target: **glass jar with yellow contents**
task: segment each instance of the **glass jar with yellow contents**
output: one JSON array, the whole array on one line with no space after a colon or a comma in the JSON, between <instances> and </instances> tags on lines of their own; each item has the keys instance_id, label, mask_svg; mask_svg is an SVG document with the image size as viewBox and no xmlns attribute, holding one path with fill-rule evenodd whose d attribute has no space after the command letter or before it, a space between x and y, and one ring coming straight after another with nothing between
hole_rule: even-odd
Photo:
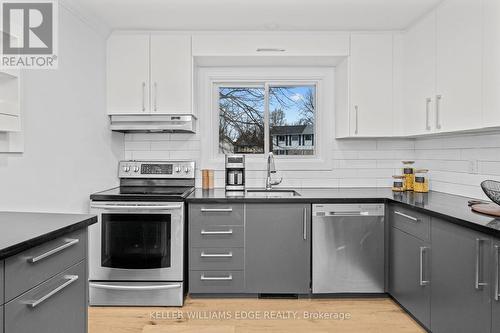
<instances>
[{"instance_id":1,"label":"glass jar with yellow contents","mask_svg":"<svg viewBox=\"0 0 500 333\"><path fill-rule=\"evenodd\" d=\"M392 188L393 192L404 192L405 190L405 176L403 175L394 175L393 178L393 186Z\"/></svg>"},{"instance_id":2,"label":"glass jar with yellow contents","mask_svg":"<svg viewBox=\"0 0 500 333\"><path fill-rule=\"evenodd\" d=\"M416 162L412 161L403 161L403 174L405 178L405 190L408 191L413 191L414 187L414 177L415 177L413 164Z\"/></svg>"},{"instance_id":3,"label":"glass jar with yellow contents","mask_svg":"<svg viewBox=\"0 0 500 333\"><path fill-rule=\"evenodd\" d=\"M428 171L430 170L424 169L416 169L415 172L414 188L414 192L423 193L428 193L429 191L429 182Z\"/></svg>"}]
</instances>

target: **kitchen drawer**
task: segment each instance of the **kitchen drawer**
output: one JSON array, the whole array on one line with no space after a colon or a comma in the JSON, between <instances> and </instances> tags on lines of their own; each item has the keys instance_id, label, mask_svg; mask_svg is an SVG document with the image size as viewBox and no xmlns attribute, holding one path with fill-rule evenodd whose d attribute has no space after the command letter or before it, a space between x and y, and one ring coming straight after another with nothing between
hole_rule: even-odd
<instances>
[{"instance_id":1,"label":"kitchen drawer","mask_svg":"<svg viewBox=\"0 0 500 333\"><path fill-rule=\"evenodd\" d=\"M392 226L413 236L425 241L430 241L430 217L427 215L419 213L409 209L404 208L400 206L392 206L390 210L390 215Z\"/></svg>"},{"instance_id":2,"label":"kitchen drawer","mask_svg":"<svg viewBox=\"0 0 500 333\"><path fill-rule=\"evenodd\" d=\"M190 205L189 220L190 225L200 225L204 226L213 225L244 225L244 208L243 204L194 204Z\"/></svg>"},{"instance_id":3,"label":"kitchen drawer","mask_svg":"<svg viewBox=\"0 0 500 333\"><path fill-rule=\"evenodd\" d=\"M244 270L244 248L190 248L190 270L196 270Z\"/></svg>"},{"instance_id":4,"label":"kitchen drawer","mask_svg":"<svg viewBox=\"0 0 500 333\"><path fill-rule=\"evenodd\" d=\"M192 293L244 293L245 284L244 281L244 271L190 271L189 276L189 292Z\"/></svg>"},{"instance_id":5,"label":"kitchen drawer","mask_svg":"<svg viewBox=\"0 0 500 333\"><path fill-rule=\"evenodd\" d=\"M89 283L90 303L93 306L163 306L167 303L171 306L183 306L183 282L94 282ZM133 304L130 303L133 299Z\"/></svg>"},{"instance_id":6,"label":"kitchen drawer","mask_svg":"<svg viewBox=\"0 0 500 333\"><path fill-rule=\"evenodd\" d=\"M190 247L220 247L224 248L235 247L244 247L244 226L210 226L190 225Z\"/></svg>"},{"instance_id":7,"label":"kitchen drawer","mask_svg":"<svg viewBox=\"0 0 500 333\"><path fill-rule=\"evenodd\" d=\"M87 330L87 315L86 292L87 277L86 274L86 262L83 261L61 273L26 293L11 301L4 306L5 324L5 332L14 333L29 333L33 332L42 333L61 333L65 332L78 333L85 333Z\"/></svg>"},{"instance_id":8,"label":"kitchen drawer","mask_svg":"<svg viewBox=\"0 0 500 333\"><path fill-rule=\"evenodd\" d=\"M25 251L19 254L5 260L5 284L9 287L5 289L5 301L8 301L18 296L28 290L86 258L87 240L87 233L86 229L82 229Z\"/></svg>"}]
</instances>

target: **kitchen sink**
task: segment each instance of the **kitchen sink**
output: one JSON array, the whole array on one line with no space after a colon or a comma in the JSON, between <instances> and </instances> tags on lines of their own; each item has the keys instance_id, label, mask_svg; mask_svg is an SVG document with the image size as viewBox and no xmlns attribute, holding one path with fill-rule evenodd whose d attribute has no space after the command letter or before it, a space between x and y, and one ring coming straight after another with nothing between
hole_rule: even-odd
<instances>
[{"instance_id":1,"label":"kitchen sink","mask_svg":"<svg viewBox=\"0 0 500 333\"><path fill-rule=\"evenodd\" d=\"M249 197L275 198L283 198L296 197L301 196L299 193L294 190L284 190L278 189L274 190L256 189L251 189L246 191L246 196Z\"/></svg>"}]
</instances>

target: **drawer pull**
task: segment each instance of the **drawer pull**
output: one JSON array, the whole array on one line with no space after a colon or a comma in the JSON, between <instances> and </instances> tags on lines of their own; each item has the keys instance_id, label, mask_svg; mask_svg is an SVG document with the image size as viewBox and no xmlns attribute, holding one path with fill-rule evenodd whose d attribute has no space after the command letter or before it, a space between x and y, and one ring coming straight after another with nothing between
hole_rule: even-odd
<instances>
[{"instance_id":1,"label":"drawer pull","mask_svg":"<svg viewBox=\"0 0 500 333\"><path fill-rule=\"evenodd\" d=\"M426 280L425 281L424 275L425 277L424 268L424 259L425 251L429 248L425 247L420 247L420 286L426 286L430 284L430 281Z\"/></svg>"},{"instance_id":2,"label":"drawer pull","mask_svg":"<svg viewBox=\"0 0 500 333\"><path fill-rule=\"evenodd\" d=\"M200 256L203 258L231 258L233 257L233 253L231 252L227 253L215 254L210 254L203 252L202 251Z\"/></svg>"},{"instance_id":3,"label":"drawer pull","mask_svg":"<svg viewBox=\"0 0 500 333\"><path fill-rule=\"evenodd\" d=\"M482 288L483 287L489 285L485 282L481 282L481 277L483 269L481 262L482 262L482 258L481 243L486 242L486 240L480 239L476 239L476 257L475 278L475 289L477 290L481 290Z\"/></svg>"},{"instance_id":4,"label":"drawer pull","mask_svg":"<svg viewBox=\"0 0 500 333\"><path fill-rule=\"evenodd\" d=\"M201 235L229 235L233 234L233 230L231 228L230 230L224 231L211 231L201 230Z\"/></svg>"},{"instance_id":5,"label":"drawer pull","mask_svg":"<svg viewBox=\"0 0 500 333\"><path fill-rule=\"evenodd\" d=\"M111 290L134 291L148 291L157 290L176 289L181 287L181 284L158 285L135 286L121 285L110 285L94 283L90 283L89 286L93 288Z\"/></svg>"},{"instance_id":6,"label":"drawer pull","mask_svg":"<svg viewBox=\"0 0 500 333\"><path fill-rule=\"evenodd\" d=\"M229 281L233 280L232 274L227 275L229 276L219 277L208 277L203 274L202 274L200 278L200 280L205 281Z\"/></svg>"},{"instance_id":7,"label":"drawer pull","mask_svg":"<svg viewBox=\"0 0 500 333\"><path fill-rule=\"evenodd\" d=\"M211 209L207 208L203 208L202 207L201 212L208 213L220 213L231 212L234 210L231 208L219 208Z\"/></svg>"},{"instance_id":8,"label":"drawer pull","mask_svg":"<svg viewBox=\"0 0 500 333\"><path fill-rule=\"evenodd\" d=\"M498 303L500 296L500 270L499 272L500 266L500 246L496 245L495 246L495 273L495 292L494 298Z\"/></svg>"},{"instance_id":9,"label":"drawer pull","mask_svg":"<svg viewBox=\"0 0 500 333\"><path fill-rule=\"evenodd\" d=\"M73 283L78 280L79 277L76 275L65 275L63 280L67 280L66 282L61 285L37 300L28 302L26 303L28 307L34 308L36 307L57 293L61 291Z\"/></svg>"},{"instance_id":10,"label":"drawer pull","mask_svg":"<svg viewBox=\"0 0 500 333\"><path fill-rule=\"evenodd\" d=\"M62 245L49 251L38 256L32 257L26 260L30 263L35 263L57 253L78 243L79 243L79 239L68 239L65 244Z\"/></svg>"},{"instance_id":11,"label":"drawer pull","mask_svg":"<svg viewBox=\"0 0 500 333\"><path fill-rule=\"evenodd\" d=\"M395 213L395 214L410 220L415 222L419 222L419 219L406 214L402 213L398 211L393 212Z\"/></svg>"}]
</instances>

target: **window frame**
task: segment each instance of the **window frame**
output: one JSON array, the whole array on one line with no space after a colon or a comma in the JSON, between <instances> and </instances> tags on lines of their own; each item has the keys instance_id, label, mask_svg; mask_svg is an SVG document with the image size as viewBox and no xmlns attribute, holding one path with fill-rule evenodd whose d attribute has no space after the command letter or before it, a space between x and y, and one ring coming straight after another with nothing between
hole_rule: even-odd
<instances>
[{"instance_id":1,"label":"window frame","mask_svg":"<svg viewBox=\"0 0 500 333\"><path fill-rule=\"evenodd\" d=\"M251 156L263 157L268 155L270 151L269 147L272 143L270 134L270 120L269 99L270 89L274 87L284 88L303 87L311 86L314 87L314 133L317 133L317 118L318 108L317 104L318 96L317 97L318 92L317 81L302 81L290 80L286 81L271 81L249 82L214 82L213 84L214 96L213 97L216 102L216 108L214 111L218 120L220 116L220 88L264 88L264 154L244 154L247 158ZM315 158L317 153L316 147L314 145L314 153L310 155L275 155L281 158L297 159L308 158ZM220 142L218 137L217 147L219 158L226 155L220 152ZM294 141L300 141L299 135L293 135L299 139ZM217 128L217 132L221 129ZM291 142L293 137L291 136Z\"/></svg>"},{"instance_id":2,"label":"window frame","mask_svg":"<svg viewBox=\"0 0 500 333\"><path fill-rule=\"evenodd\" d=\"M288 155L279 155L279 169L283 171L302 170L332 170L333 162L332 158L333 152L331 145L335 138L334 128L335 104L335 67L328 66L292 67L275 67L271 66L261 67L227 67L197 66L194 85L195 89L194 100L195 114L198 118L198 130L200 141L200 167L224 170L225 156L219 152L219 113L213 111L218 109L218 91L214 85L223 83L240 84L265 81L284 85L294 82L303 85L314 83L316 87L315 148L315 155L304 155L300 156ZM260 171L265 169L265 154L248 154L246 158L246 168L250 171Z\"/></svg>"}]
</instances>

